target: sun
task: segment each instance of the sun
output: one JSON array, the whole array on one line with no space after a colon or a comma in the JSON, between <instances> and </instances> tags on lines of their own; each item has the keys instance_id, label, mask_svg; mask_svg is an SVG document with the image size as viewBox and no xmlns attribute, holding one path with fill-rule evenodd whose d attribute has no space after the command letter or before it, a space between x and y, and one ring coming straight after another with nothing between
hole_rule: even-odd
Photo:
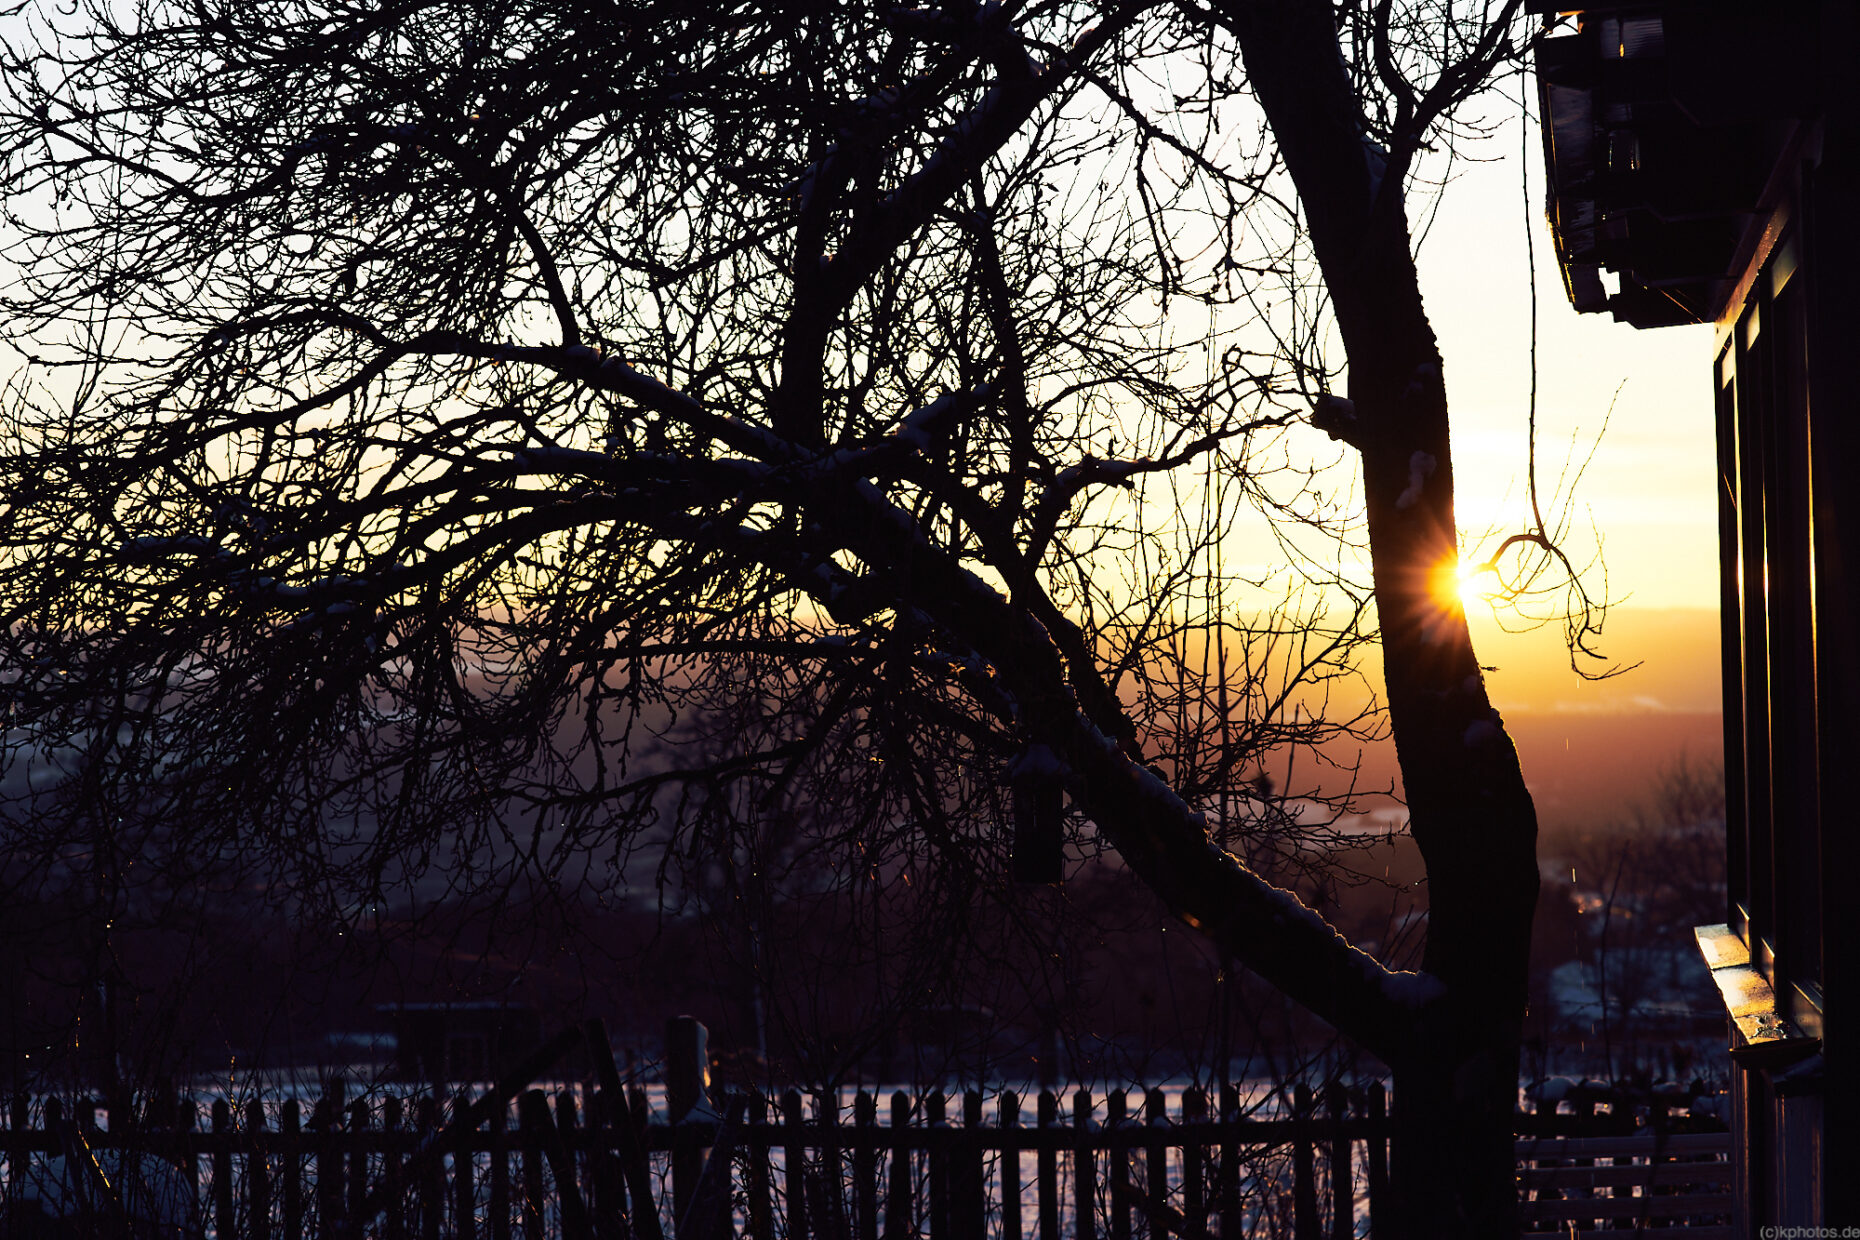
<instances>
[{"instance_id":1,"label":"sun","mask_svg":"<svg viewBox=\"0 0 1860 1240\"><path fill-rule=\"evenodd\" d=\"M1469 609L1490 604L1499 587L1499 581L1496 569L1489 563L1473 564L1460 561L1456 563L1457 595L1462 607Z\"/></svg>"},{"instance_id":2,"label":"sun","mask_svg":"<svg viewBox=\"0 0 1860 1240\"><path fill-rule=\"evenodd\" d=\"M1442 604L1464 611L1476 608L1489 602L1495 587L1495 572L1489 564L1468 563L1455 556L1443 561L1436 573L1434 589Z\"/></svg>"}]
</instances>

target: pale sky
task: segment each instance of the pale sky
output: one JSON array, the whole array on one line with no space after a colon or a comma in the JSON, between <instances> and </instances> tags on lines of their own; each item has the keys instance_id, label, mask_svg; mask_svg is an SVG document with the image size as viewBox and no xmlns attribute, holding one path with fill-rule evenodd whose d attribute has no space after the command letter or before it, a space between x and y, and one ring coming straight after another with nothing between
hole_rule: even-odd
<instances>
[{"instance_id":1,"label":"pale sky","mask_svg":"<svg viewBox=\"0 0 1860 1240\"><path fill-rule=\"evenodd\" d=\"M1471 616L1482 662L1502 668L1492 685L1499 705L1538 711L1718 709L1715 633L1716 539L1710 364L1712 326L1638 331L1606 315L1576 315L1563 293L1544 216L1541 147L1533 123L1529 150L1529 219L1534 230L1538 277L1539 481L1548 505L1565 458L1597 450L1578 491L1571 553L1584 562L1595 549L1590 521L1603 541L1609 598L1625 601L1602 648L1623 663L1645 662L1641 671L1598 688L1569 675L1555 631L1508 637L1474 607ZM1515 116L1497 135L1470 148L1483 162L1460 161L1420 252L1424 292L1444 353L1453 418L1458 510L1470 554L1483 531L1513 532L1526 520L1525 483L1530 330L1519 120ZM1594 444L1613 400L1614 410L1606 435Z\"/></svg>"},{"instance_id":2,"label":"pale sky","mask_svg":"<svg viewBox=\"0 0 1860 1240\"><path fill-rule=\"evenodd\" d=\"M1710 383L1711 325L1639 331L1605 314L1577 315L1564 295L1544 215L1540 144L1531 141L1529 194L1538 271L1539 485L1547 504L1573 440L1578 461L1589 452L1614 400L1613 416L1576 494L1578 517L1570 548L1584 560L1594 547L1590 518L1602 540L1610 598L1624 600L1603 650L1624 663L1645 662L1641 670L1602 686L1586 686L1564 671L1553 634L1506 638L1471 609L1482 662L1516 670L1492 678L1495 698L1534 710L1717 709L1715 448ZM1503 135L1480 148L1494 162L1462 163L1420 252L1424 294L1443 349L1453 420L1458 513L1469 540L1490 524L1508 533L1529 516L1525 495L1530 323L1518 128L1514 120Z\"/></svg>"},{"instance_id":3,"label":"pale sky","mask_svg":"<svg viewBox=\"0 0 1860 1240\"><path fill-rule=\"evenodd\" d=\"M1612 590L1645 607L1716 607L1717 599L1710 358L1712 326L1637 330L1604 314L1577 315L1563 291L1542 209L1541 149L1533 142L1530 188L1538 272L1539 428L1540 486L1549 486L1574 437L1582 454L1591 446L1619 386L1613 417L1577 498L1594 516L1604 538ZM1524 221L1514 123L1511 140L1489 146L1511 157L1495 163L1462 164L1420 253L1429 312L1442 341L1454 418L1456 471L1462 528L1470 534L1487 518L1522 514L1530 330Z\"/></svg>"}]
</instances>

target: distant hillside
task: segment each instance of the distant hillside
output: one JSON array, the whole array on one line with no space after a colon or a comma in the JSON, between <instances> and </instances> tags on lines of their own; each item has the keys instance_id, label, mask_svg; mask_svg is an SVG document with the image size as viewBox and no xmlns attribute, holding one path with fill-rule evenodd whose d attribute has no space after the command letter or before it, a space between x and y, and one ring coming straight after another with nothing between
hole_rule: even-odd
<instances>
[{"instance_id":1,"label":"distant hillside","mask_svg":"<svg viewBox=\"0 0 1860 1240\"><path fill-rule=\"evenodd\" d=\"M1702 764L1722 761L1721 673L1717 613L1698 609L1620 609L1611 610L1600 648L1614 664L1633 669L1600 681L1582 680L1571 669L1559 626L1507 634L1487 619L1474 618L1475 646L1484 665L1494 701L1518 749L1545 828L1603 826L1649 792L1654 774L1681 754ZM1385 744L1364 755L1362 787L1399 782L1392 744Z\"/></svg>"}]
</instances>

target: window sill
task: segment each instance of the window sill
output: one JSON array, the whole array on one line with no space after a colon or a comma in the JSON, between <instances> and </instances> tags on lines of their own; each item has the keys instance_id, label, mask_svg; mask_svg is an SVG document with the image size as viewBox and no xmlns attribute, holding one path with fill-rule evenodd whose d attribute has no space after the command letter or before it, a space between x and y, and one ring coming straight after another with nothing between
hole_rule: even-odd
<instances>
[{"instance_id":1,"label":"window sill","mask_svg":"<svg viewBox=\"0 0 1860 1240\"><path fill-rule=\"evenodd\" d=\"M1819 1051L1822 1040L1804 1033L1781 1014L1770 982L1753 966L1747 944L1726 923L1695 927L1699 947L1731 1020L1733 1032L1730 1054L1741 1066L1772 1071L1786 1068Z\"/></svg>"}]
</instances>

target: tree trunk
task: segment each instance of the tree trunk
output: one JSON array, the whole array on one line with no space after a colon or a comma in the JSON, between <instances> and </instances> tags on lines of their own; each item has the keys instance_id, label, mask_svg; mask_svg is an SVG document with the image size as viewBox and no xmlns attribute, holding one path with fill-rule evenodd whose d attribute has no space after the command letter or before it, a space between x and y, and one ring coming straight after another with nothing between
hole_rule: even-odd
<instances>
[{"instance_id":1,"label":"tree trunk","mask_svg":"<svg viewBox=\"0 0 1860 1240\"><path fill-rule=\"evenodd\" d=\"M1536 819L1512 745L1489 702L1461 609L1454 595L1451 468L1446 449L1444 391L1409 400L1438 408L1439 418L1405 419L1408 426L1440 431L1414 440L1436 448L1381 446L1364 450L1372 550L1390 713L1414 835L1428 868L1429 920L1423 967L1446 985L1446 1002L1425 1011L1394 1063L1392 1180L1404 1236L1490 1236L1516 1233L1512 1128L1532 920L1537 896ZM1373 411L1393 385L1381 381L1377 393L1364 392L1360 369L1351 382L1359 410Z\"/></svg>"},{"instance_id":2,"label":"tree trunk","mask_svg":"<svg viewBox=\"0 0 1860 1240\"><path fill-rule=\"evenodd\" d=\"M1440 354L1423 306L1403 200L1403 182L1414 144L1383 153L1361 134L1358 103L1338 50L1329 5L1321 0L1252 0L1221 6L1297 187L1348 356L1352 409L1332 430L1361 451L1368 507L1368 527L1390 715L1414 836L1427 866L1430 910L1424 967L1447 988L1444 1001L1419 1010L1415 1027L1396 1039L1391 1178L1398 1236L1509 1236L1517 1227L1512 1125L1532 923L1538 888L1535 814L1513 747L1488 698L1456 591L1457 556L1448 411Z\"/></svg>"}]
</instances>

